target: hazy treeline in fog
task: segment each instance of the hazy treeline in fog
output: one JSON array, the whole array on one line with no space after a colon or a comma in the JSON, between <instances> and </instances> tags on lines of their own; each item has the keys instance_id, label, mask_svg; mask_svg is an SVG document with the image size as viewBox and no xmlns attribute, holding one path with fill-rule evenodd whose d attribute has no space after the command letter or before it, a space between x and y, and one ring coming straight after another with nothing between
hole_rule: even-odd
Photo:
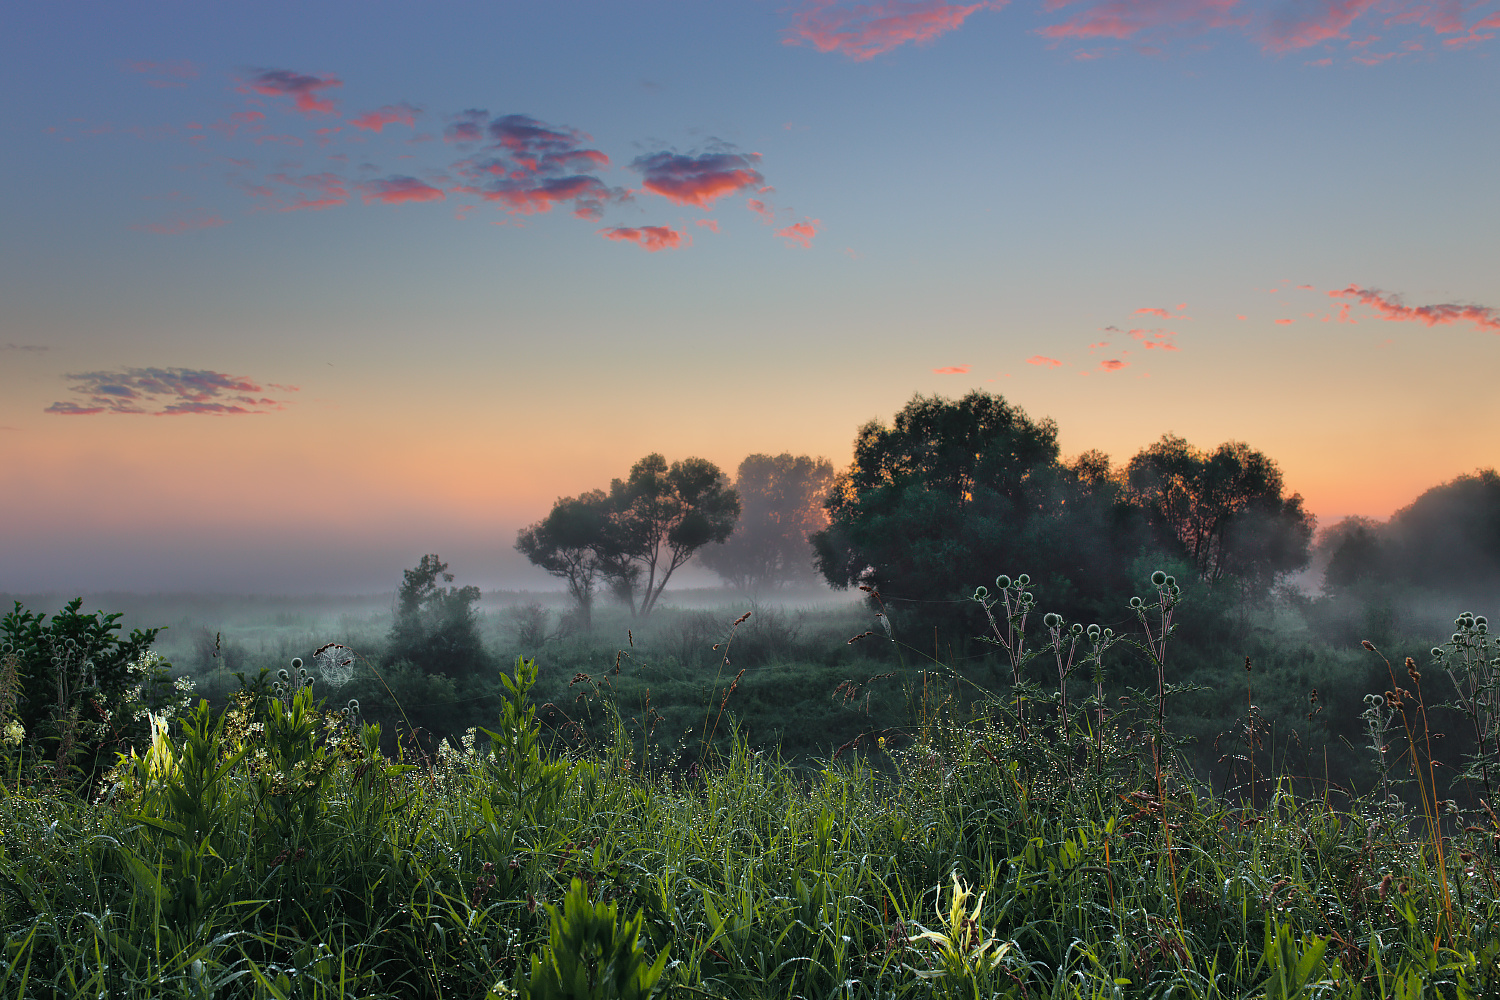
<instances>
[{"instance_id":1,"label":"hazy treeline in fog","mask_svg":"<svg viewBox=\"0 0 1500 1000\"><path fill-rule=\"evenodd\" d=\"M1130 710L1130 690L1142 688L1132 596L1147 595L1152 571L1171 573L1184 594L1166 658L1166 681L1185 686L1168 713L1198 776L1218 789L1249 794L1248 776L1283 773L1364 792L1379 778L1369 697L1398 686L1406 656L1426 671L1460 611L1490 611L1500 587L1500 478L1490 469L1435 486L1384 522L1354 517L1319 530L1271 457L1237 441L1201 447L1169 434L1120 464L1095 450L1064 459L1053 421L1034 419L999 396L976 392L958 400L917 396L890 421L861 427L847 468L813 456L750 455L731 477L707 460L647 456L606 487L558 500L544 518L518 532L517 548L564 585L563 593L482 592L463 582L464 559L430 554L391 572L395 593L352 598L157 598L125 594L90 595L89 604L124 612L125 625L165 626L154 647L216 703L242 683L302 657L330 705L357 703L362 717L424 752L490 722L503 697L496 671L519 656L538 657L543 722L565 743L599 738L613 724L612 710L670 766L690 767L704 726L740 727L751 741L806 760L859 751L878 736L901 740L915 700L940 690L959 714L986 692L1009 692L1018 678L1005 651L995 645L975 588L1025 573L1037 604L1024 624L1030 650L1065 644L1073 624L1101 626L1122 637L1092 677L1077 668L1060 683L1055 656L1029 660L1020 676L1056 701L1060 685L1074 706L1102 695L1107 713ZM1459 711L1432 709L1449 761L1471 756L1487 736ZM692 560L722 576L724 589L667 590L674 573ZM1458 693L1441 670L1428 670L1428 704L1454 701ZM31 611L52 611L54 598L20 596Z\"/></svg>"}]
</instances>

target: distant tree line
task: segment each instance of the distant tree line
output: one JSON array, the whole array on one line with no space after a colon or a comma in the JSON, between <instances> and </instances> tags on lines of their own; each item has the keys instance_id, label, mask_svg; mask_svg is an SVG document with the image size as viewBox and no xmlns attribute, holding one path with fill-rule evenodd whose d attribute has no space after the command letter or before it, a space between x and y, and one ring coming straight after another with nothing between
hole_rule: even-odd
<instances>
[{"instance_id":1,"label":"distant tree line","mask_svg":"<svg viewBox=\"0 0 1500 1000\"><path fill-rule=\"evenodd\" d=\"M1204 449L1168 433L1118 466L1099 450L1064 459L1053 420L1034 418L999 395L976 391L958 399L916 395L887 423L872 420L857 432L851 464L840 472L825 457L755 454L741 461L733 481L707 459L647 455L606 487L558 499L544 518L518 531L515 548L564 583L575 604L567 628L587 630L599 595L610 595L640 618L652 614L673 574L694 557L731 585L754 593L821 581L838 588L865 587L914 604L912 618L941 622L945 605L962 614L974 587L1006 572L1027 572L1053 608L1077 620L1108 620L1156 566L1165 566L1241 603L1257 600L1310 561L1315 521L1271 457L1239 441ZM1500 589L1500 478L1490 469L1432 489L1384 523L1350 517L1324 532L1319 544L1330 592L1382 580L1449 590ZM458 677L486 662L475 624L476 587L452 587L446 564L433 554L405 573L387 657Z\"/></svg>"},{"instance_id":2,"label":"distant tree line","mask_svg":"<svg viewBox=\"0 0 1500 1000\"><path fill-rule=\"evenodd\" d=\"M1248 593L1263 593L1285 574L1307 565L1314 524L1299 495L1287 493L1280 470L1267 455L1234 441L1205 452L1169 434L1117 469L1097 450L1064 462L1052 420L1035 420L1000 396L977 391L957 400L916 395L889 425L873 421L858 432L851 467L837 474L828 459L789 455L751 455L740 464L733 484L713 463L697 457L670 464L659 454L648 455L608 487L557 500L545 518L519 531L515 547L537 565L565 581L580 625L587 627L597 595L608 591L641 616L649 615L673 573L694 556L736 588L758 591L821 579L836 587L868 586L922 600L956 599L1000 570L1025 568L1060 601L1082 607L1109 603L1133 585L1141 558L1177 560L1210 585L1232 583Z\"/></svg>"},{"instance_id":3,"label":"distant tree line","mask_svg":"<svg viewBox=\"0 0 1500 1000\"><path fill-rule=\"evenodd\" d=\"M1429 489L1385 522L1359 517L1346 518L1325 530L1318 545L1327 560L1324 588L1333 594L1378 586L1422 589L1454 595L1492 596L1500 590L1500 473L1487 468Z\"/></svg>"}]
</instances>

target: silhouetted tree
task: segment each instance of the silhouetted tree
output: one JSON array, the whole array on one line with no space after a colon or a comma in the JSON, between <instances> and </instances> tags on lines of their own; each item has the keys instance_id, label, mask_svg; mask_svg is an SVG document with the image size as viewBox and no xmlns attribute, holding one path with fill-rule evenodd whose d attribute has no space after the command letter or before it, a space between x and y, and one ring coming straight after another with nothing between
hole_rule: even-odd
<instances>
[{"instance_id":1,"label":"silhouetted tree","mask_svg":"<svg viewBox=\"0 0 1500 1000\"><path fill-rule=\"evenodd\" d=\"M1366 580L1377 578L1385 571L1385 556L1381 522L1365 517L1351 516L1343 519L1320 533L1316 547L1319 556L1326 560L1323 584L1325 590L1332 591L1346 589Z\"/></svg>"},{"instance_id":2,"label":"silhouetted tree","mask_svg":"<svg viewBox=\"0 0 1500 1000\"><path fill-rule=\"evenodd\" d=\"M741 509L740 500L719 467L703 458L690 458L668 465L663 455L652 453L634 464L626 480L612 480L610 492L611 514L610 544L620 557L607 569L619 593L628 598L633 613L645 617L653 610L672 573L707 543L724 541L733 530ZM635 601L635 581L631 573L645 576L638 608Z\"/></svg>"},{"instance_id":3,"label":"silhouetted tree","mask_svg":"<svg viewBox=\"0 0 1500 1000\"><path fill-rule=\"evenodd\" d=\"M574 498L560 498L546 518L518 532L516 546L530 561L565 580L586 621L601 582L635 614L649 615L671 575L706 544L722 541L732 532L741 507L737 496L716 464L696 457L668 465L661 454L650 454L635 464L626 480L614 479L607 493L598 489ZM637 588L643 586L638 603Z\"/></svg>"},{"instance_id":4,"label":"silhouetted tree","mask_svg":"<svg viewBox=\"0 0 1500 1000\"><path fill-rule=\"evenodd\" d=\"M1127 466L1128 483L1136 502L1149 511L1156 525L1182 543L1202 580L1211 584L1229 575L1255 590L1266 590L1278 577L1308 564L1315 519L1304 509L1301 494L1285 495L1282 475L1274 460L1240 442L1226 442L1210 453L1199 450L1180 437L1165 434L1159 441L1138 453Z\"/></svg>"},{"instance_id":5,"label":"silhouetted tree","mask_svg":"<svg viewBox=\"0 0 1500 1000\"><path fill-rule=\"evenodd\" d=\"M1324 584L1335 591L1370 580L1460 594L1491 594L1500 589L1500 474L1487 468L1427 490L1412 503L1398 511L1385 524L1363 520L1325 542L1333 548Z\"/></svg>"},{"instance_id":6,"label":"silhouetted tree","mask_svg":"<svg viewBox=\"0 0 1500 1000\"><path fill-rule=\"evenodd\" d=\"M723 543L705 547L698 556L701 562L735 587L755 592L793 582L809 582L817 579L809 536L827 526L828 518L822 502L835 473L828 459L784 453L776 456L755 454L740 462L734 486L743 507L737 528Z\"/></svg>"},{"instance_id":7,"label":"silhouetted tree","mask_svg":"<svg viewBox=\"0 0 1500 1000\"><path fill-rule=\"evenodd\" d=\"M453 583L454 576L437 554L423 555L417 567L403 571L403 582L398 592L395 618L389 634L385 662L409 661L427 672L459 677L490 667L491 663L480 639L474 607L481 595L478 586L444 587L437 582Z\"/></svg>"},{"instance_id":8,"label":"silhouetted tree","mask_svg":"<svg viewBox=\"0 0 1500 1000\"><path fill-rule=\"evenodd\" d=\"M1059 462L1056 425L1050 420L1035 421L1000 396L975 391L957 401L917 395L896 416L891 427L874 421L859 430L852 466L838 476L827 496L830 527L812 536L819 568L830 584L840 588L858 584L876 585L887 597L936 601L960 599L1001 573L1027 573L1040 584L1049 607L1073 614L1088 613L1128 584L1128 568L1148 540L1141 515L1120 497L1121 487L1105 456L1092 452L1069 465ZM943 605L930 605L922 617L938 625Z\"/></svg>"},{"instance_id":9,"label":"silhouetted tree","mask_svg":"<svg viewBox=\"0 0 1500 1000\"><path fill-rule=\"evenodd\" d=\"M622 554L612 542L611 498L603 490L594 490L576 497L559 498L545 518L519 531L515 547L533 563L565 581L576 606L581 627L590 628L593 602L600 582L611 574L618 575Z\"/></svg>"}]
</instances>

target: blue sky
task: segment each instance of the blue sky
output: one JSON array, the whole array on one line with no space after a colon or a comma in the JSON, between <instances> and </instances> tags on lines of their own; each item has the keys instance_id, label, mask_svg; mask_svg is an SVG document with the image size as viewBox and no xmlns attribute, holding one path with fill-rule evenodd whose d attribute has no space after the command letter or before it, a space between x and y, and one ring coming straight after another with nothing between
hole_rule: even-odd
<instances>
[{"instance_id":1,"label":"blue sky","mask_svg":"<svg viewBox=\"0 0 1500 1000\"><path fill-rule=\"evenodd\" d=\"M1493 374L1500 318L1496 4L1167 0L994 5L890 0L877 3L278 5L13 5L0 15L0 122L7 148L0 226L0 450L9 483L0 502L0 589L379 589L425 551L439 551L476 582L546 584L509 550L516 528L540 517L554 498L604 484L646 452L706 456L731 470L747 453L793 451L845 462L858 425L891 415L913 394L991 389L1060 424L1065 452L1103 447L1118 463L1169 430L1205 447L1236 438L1270 453L1325 524L1350 513L1385 516L1429 486L1495 462ZM594 192L544 201L537 191Z\"/></svg>"}]
</instances>

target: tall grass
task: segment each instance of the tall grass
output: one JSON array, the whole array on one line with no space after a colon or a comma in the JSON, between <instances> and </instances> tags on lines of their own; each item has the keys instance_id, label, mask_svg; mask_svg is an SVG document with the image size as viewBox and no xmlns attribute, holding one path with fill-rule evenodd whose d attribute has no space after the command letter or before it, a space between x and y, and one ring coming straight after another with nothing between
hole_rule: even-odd
<instances>
[{"instance_id":1,"label":"tall grass","mask_svg":"<svg viewBox=\"0 0 1500 1000\"><path fill-rule=\"evenodd\" d=\"M25 777L23 761L0 801L0 995L11 997L699 997L1351 998L1500 996L1499 820L1482 812L1454 821L1429 791L1417 822L1379 791L1349 800L1297 793L1284 778L1254 803L1217 797L1192 775L1167 725L1174 689L1164 673L1173 601L1163 577L1154 609L1142 601L1135 635L1044 622L1062 688L1082 669L1091 695L1070 701L1015 672L1022 684L988 696L955 670L931 660L906 672L912 724L865 741L866 750L800 768L749 744L734 724L733 661L727 662L690 770L662 766L605 683L588 681L609 728L584 740L549 739L536 701L537 662L518 660L488 725L427 757L381 751L381 734L348 707L330 713L297 673L240 692L218 712L202 704L154 727L150 744L123 758L97 796ZM1104 698L1104 653L1110 645L1136 652L1108 669L1151 679L1126 707ZM1420 720L1409 739L1412 756L1432 777ZM996 618L1021 659L1031 652Z\"/></svg>"}]
</instances>

